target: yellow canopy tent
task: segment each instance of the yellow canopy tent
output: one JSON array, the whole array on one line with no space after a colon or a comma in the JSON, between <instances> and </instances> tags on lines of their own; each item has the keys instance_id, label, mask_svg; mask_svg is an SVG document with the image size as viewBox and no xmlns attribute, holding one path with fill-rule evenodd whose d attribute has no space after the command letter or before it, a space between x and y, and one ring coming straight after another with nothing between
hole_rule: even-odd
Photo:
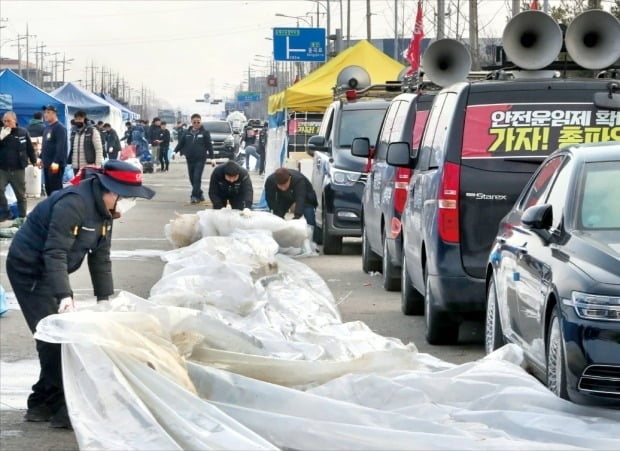
<instances>
[{"instance_id":1,"label":"yellow canopy tent","mask_svg":"<svg viewBox=\"0 0 620 451\"><path fill-rule=\"evenodd\" d=\"M285 109L296 111L308 111L323 112L332 101L333 91L339 72L347 66L356 65L363 67L370 75L371 83L376 84L392 80L396 80L399 72L405 67L379 50L366 40L362 40L355 45L347 49L301 80L287 89L269 97L269 116Z\"/></svg>"}]
</instances>

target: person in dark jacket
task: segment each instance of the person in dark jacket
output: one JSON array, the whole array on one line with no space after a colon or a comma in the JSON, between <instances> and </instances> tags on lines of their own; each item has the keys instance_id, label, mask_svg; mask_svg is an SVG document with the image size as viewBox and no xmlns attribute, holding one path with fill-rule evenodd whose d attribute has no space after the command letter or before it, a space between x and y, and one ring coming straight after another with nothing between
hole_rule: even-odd
<instances>
[{"instance_id":1,"label":"person in dark jacket","mask_svg":"<svg viewBox=\"0 0 620 451\"><path fill-rule=\"evenodd\" d=\"M52 314L76 310L69 275L80 268L86 256L97 302L105 301L114 293L110 255L112 221L124 198L139 197L149 199L156 193L141 184L142 174L139 169L128 163L117 160L109 160L103 168L89 170L89 175L76 185L57 191L35 207L24 224L13 238L6 261L6 271L16 297L29 328L34 333L40 320ZM27 404L26 421L42 422L50 420L50 427L71 428L63 391L61 359L61 345L35 340L41 368L39 381L33 386Z\"/></svg>"},{"instance_id":2,"label":"person in dark jacket","mask_svg":"<svg viewBox=\"0 0 620 451\"><path fill-rule=\"evenodd\" d=\"M285 168L279 168L266 179L264 188L266 200L269 208L275 215L283 218L287 212L292 209L295 220L304 216L308 225L315 226L315 209L318 204L316 196L311 183L305 176L298 171Z\"/></svg>"},{"instance_id":3,"label":"person in dark jacket","mask_svg":"<svg viewBox=\"0 0 620 451\"><path fill-rule=\"evenodd\" d=\"M160 160L160 145L162 140L162 136L161 121L159 117L155 117L152 121L147 133L147 139L151 147L151 152L152 159L155 163Z\"/></svg>"},{"instance_id":4,"label":"person in dark jacket","mask_svg":"<svg viewBox=\"0 0 620 451\"><path fill-rule=\"evenodd\" d=\"M45 128L45 125L42 120L43 116L42 112L37 111L33 114L33 118L29 122L28 126L26 128L31 138L43 137L43 132Z\"/></svg>"},{"instance_id":5,"label":"person in dark jacket","mask_svg":"<svg viewBox=\"0 0 620 451\"><path fill-rule=\"evenodd\" d=\"M126 129L123 136L120 140L121 141L126 141L126 144L129 145L132 143L132 123L128 121L128 122L125 123Z\"/></svg>"},{"instance_id":6,"label":"person in dark jacket","mask_svg":"<svg viewBox=\"0 0 620 451\"><path fill-rule=\"evenodd\" d=\"M160 155L159 159L160 165L160 171L164 172L169 170L169 163L168 154L170 146L171 137L170 132L167 127L167 123L162 120L161 125L162 134L161 132Z\"/></svg>"},{"instance_id":7,"label":"person in dark jacket","mask_svg":"<svg viewBox=\"0 0 620 451\"><path fill-rule=\"evenodd\" d=\"M260 158L259 161L259 175L263 175L265 168L265 162L267 142L268 132L268 123L269 122L265 121L259 133L257 152Z\"/></svg>"},{"instance_id":8,"label":"person in dark jacket","mask_svg":"<svg viewBox=\"0 0 620 451\"><path fill-rule=\"evenodd\" d=\"M234 161L228 161L228 162L214 169L210 178L209 197L213 205L213 209L220 209L226 207L228 201L232 209L242 210L246 208L250 209L253 202L253 189L251 180L247 171Z\"/></svg>"},{"instance_id":9,"label":"person in dark jacket","mask_svg":"<svg viewBox=\"0 0 620 451\"><path fill-rule=\"evenodd\" d=\"M205 201L201 186L202 176L207 158L213 159L213 151L211 135L202 125L200 114L192 114L191 119L192 127L187 130L179 139L174 152L185 156L187 163L189 177L192 188L190 200L192 204Z\"/></svg>"},{"instance_id":10,"label":"person in dark jacket","mask_svg":"<svg viewBox=\"0 0 620 451\"><path fill-rule=\"evenodd\" d=\"M108 122L103 125L104 147L104 153L108 159L118 159L118 155L121 149L121 144L117 133Z\"/></svg>"},{"instance_id":11,"label":"person in dark jacket","mask_svg":"<svg viewBox=\"0 0 620 451\"><path fill-rule=\"evenodd\" d=\"M19 217L25 218L27 209L25 173L25 169L29 162L33 165L37 164L37 157L29 135L26 129L17 126L17 118L15 112L9 111L3 115L3 128L0 134L0 221L8 220L11 216L5 194L5 187L10 184L16 197Z\"/></svg>"},{"instance_id":12,"label":"person in dark jacket","mask_svg":"<svg viewBox=\"0 0 620 451\"><path fill-rule=\"evenodd\" d=\"M62 189L62 179L67 160L68 149L67 148L67 129L58 121L57 114L57 108L53 105L46 105L44 109L45 122L48 124L44 130L41 157L43 167L43 171L45 190L48 196L56 190Z\"/></svg>"}]
</instances>

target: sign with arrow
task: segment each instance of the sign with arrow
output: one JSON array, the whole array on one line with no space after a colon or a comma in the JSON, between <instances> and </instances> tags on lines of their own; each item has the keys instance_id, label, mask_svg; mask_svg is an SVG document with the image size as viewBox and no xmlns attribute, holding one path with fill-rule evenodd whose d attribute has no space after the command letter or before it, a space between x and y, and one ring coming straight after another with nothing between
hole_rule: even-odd
<instances>
[{"instance_id":1,"label":"sign with arrow","mask_svg":"<svg viewBox=\"0 0 620 451\"><path fill-rule=\"evenodd\" d=\"M273 34L274 56L275 61L297 61L324 62L326 59L326 53L325 49L326 38L325 29L321 28L273 28Z\"/></svg>"}]
</instances>

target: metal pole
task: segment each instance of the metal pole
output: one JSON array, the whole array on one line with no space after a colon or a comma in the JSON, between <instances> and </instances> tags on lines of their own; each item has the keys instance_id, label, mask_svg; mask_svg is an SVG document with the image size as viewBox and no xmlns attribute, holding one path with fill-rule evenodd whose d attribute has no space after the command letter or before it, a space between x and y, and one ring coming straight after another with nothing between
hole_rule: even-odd
<instances>
[{"instance_id":1,"label":"metal pole","mask_svg":"<svg viewBox=\"0 0 620 451\"><path fill-rule=\"evenodd\" d=\"M366 0L366 6L367 12L366 16L367 34L367 40L371 42L371 4L370 0Z\"/></svg>"},{"instance_id":2,"label":"metal pole","mask_svg":"<svg viewBox=\"0 0 620 451\"><path fill-rule=\"evenodd\" d=\"M350 45L350 32L351 14L351 0L347 0L347 49Z\"/></svg>"},{"instance_id":3,"label":"metal pole","mask_svg":"<svg viewBox=\"0 0 620 451\"><path fill-rule=\"evenodd\" d=\"M317 9L316 14L316 18L317 28L320 28L320 17L319 2L320 1L316 0Z\"/></svg>"},{"instance_id":4,"label":"metal pole","mask_svg":"<svg viewBox=\"0 0 620 451\"><path fill-rule=\"evenodd\" d=\"M326 9L327 15L326 13L327 19L326 17L327 23L326 35L329 36L331 31L331 26L330 21L331 23L330 4L330 0L326 0Z\"/></svg>"},{"instance_id":5,"label":"metal pole","mask_svg":"<svg viewBox=\"0 0 620 451\"><path fill-rule=\"evenodd\" d=\"M437 0L437 39L441 39L445 37L445 0Z\"/></svg>"},{"instance_id":6,"label":"metal pole","mask_svg":"<svg viewBox=\"0 0 620 451\"><path fill-rule=\"evenodd\" d=\"M478 32L478 6L476 1L469 1L469 36L470 46L472 58L472 70L480 70L480 57L479 53ZM458 9L457 12L458 15Z\"/></svg>"},{"instance_id":7,"label":"metal pole","mask_svg":"<svg viewBox=\"0 0 620 451\"><path fill-rule=\"evenodd\" d=\"M394 49L393 56L395 60L399 60L398 53L398 0L394 0Z\"/></svg>"},{"instance_id":8,"label":"metal pole","mask_svg":"<svg viewBox=\"0 0 620 451\"><path fill-rule=\"evenodd\" d=\"M28 25L27 23L26 34L26 71L27 77L26 75L26 80L30 81L30 77L29 56L29 34Z\"/></svg>"},{"instance_id":9,"label":"metal pole","mask_svg":"<svg viewBox=\"0 0 620 451\"><path fill-rule=\"evenodd\" d=\"M520 11L520 0L512 0L512 15L513 17L519 13Z\"/></svg>"}]
</instances>

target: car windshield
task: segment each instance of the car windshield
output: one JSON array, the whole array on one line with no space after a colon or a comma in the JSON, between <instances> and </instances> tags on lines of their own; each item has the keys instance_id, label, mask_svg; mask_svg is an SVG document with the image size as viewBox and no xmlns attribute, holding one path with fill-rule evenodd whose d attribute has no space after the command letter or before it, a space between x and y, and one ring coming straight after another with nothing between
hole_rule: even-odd
<instances>
[{"instance_id":1,"label":"car windshield","mask_svg":"<svg viewBox=\"0 0 620 451\"><path fill-rule=\"evenodd\" d=\"M340 125L339 136L339 147L350 147L354 138L368 138L372 146L376 141L377 137L385 111L382 109L375 109L371 110L347 110L343 111Z\"/></svg>"},{"instance_id":2,"label":"car windshield","mask_svg":"<svg viewBox=\"0 0 620 451\"><path fill-rule=\"evenodd\" d=\"M205 129L211 133L231 133L231 127L229 123L227 122L205 122L204 125Z\"/></svg>"},{"instance_id":3,"label":"car windshield","mask_svg":"<svg viewBox=\"0 0 620 451\"><path fill-rule=\"evenodd\" d=\"M620 211L617 207L620 196L620 161L608 162L586 163L578 210L580 217L579 226L585 230L594 229L620 229Z\"/></svg>"}]
</instances>

